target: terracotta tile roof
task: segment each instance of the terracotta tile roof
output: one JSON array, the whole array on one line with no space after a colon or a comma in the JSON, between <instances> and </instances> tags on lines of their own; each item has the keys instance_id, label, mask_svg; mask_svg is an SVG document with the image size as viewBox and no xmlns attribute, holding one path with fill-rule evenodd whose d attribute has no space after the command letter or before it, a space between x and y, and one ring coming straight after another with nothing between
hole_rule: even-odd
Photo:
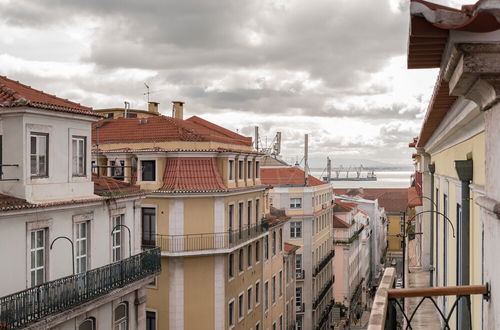
<instances>
[{"instance_id":1,"label":"terracotta tile roof","mask_svg":"<svg viewBox=\"0 0 500 330\"><path fill-rule=\"evenodd\" d=\"M261 182L265 184L276 186L304 186L304 177L305 173L302 169L295 167L279 167L275 168L261 168ZM313 186L324 185L325 183L314 177L310 175L308 177L308 186Z\"/></svg>"},{"instance_id":2,"label":"terracotta tile roof","mask_svg":"<svg viewBox=\"0 0 500 330\"><path fill-rule=\"evenodd\" d=\"M486 0L477 1L475 5L462 6L461 10L440 5L430 2L422 0L411 0L410 13L411 17L410 22L410 29L408 46L408 68L436 68L440 66L442 57L449 35L449 31L455 30L479 33L490 32L500 29L500 22L496 18L496 9Z\"/></svg>"},{"instance_id":3,"label":"terracotta tile roof","mask_svg":"<svg viewBox=\"0 0 500 330\"><path fill-rule=\"evenodd\" d=\"M409 202L408 203L408 207L411 207L422 206L422 199L419 195L417 190L416 187L409 187L407 192L408 196L407 198Z\"/></svg>"},{"instance_id":4,"label":"terracotta tile roof","mask_svg":"<svg viewBox=\"0 0 500 330\"><path fill-rule=\"evenodd\" d=\"M343 195L351 197L357 197L370 200L378 200L378 204L384 208L386 212L395 213L404 211L408 203L407 188L366 188L364 189L334 189L335 195Z\"/></svg>"},{"instance_id":5,"label":"terracotta tile roof","mask_svg":"<svg viewBox=\"0 0 500 330\"><path fill-rule=\"evenodd\" d=\"M343 220L337 216L335 215L333 215L333 228L338 228L343 229L350 228L352 225Z\"/></svg>"},{"instance_id":6,"label":"terracotta tile roof","mask_svg":"<svg viewBox=\"0 0 500 330\"><path fill-rule=\"evenodd\" d=\"M291 217L286 215L286 213L284 209L278 209L272 206L270 208L270 213L266 214L266 218L270 221L270 226L274 226L279 224L285 222L291 218Z\"/></svg>"},{"instance_id":7,"label":"terracotta tile roof","mask_svg":"<svg viewBox=\"0 0 500 330\"><path fill-rule=\"evenodd\" d=\"M288 243L285 242L284 245L284 249L286 253L290 253L290 252L298 250L301 247L299 246Z\"/></svg>"},{"instance_id":8,"label":"terracotta tile roof","mask_svg":"<svg viewBox=\"0 0 500 330\"><path fill-rule=\"evenodd\" d=\"M182 158L167 158L163 181L164 183L160 191L177 192L220 192L229 190L224 184L221 176L217 168L216 159L211 157L205 157L193 158L184 157Z\"/></svg>"},{"instance_id":9,"label":"terracotta tile roof","mask_svg":"<svg viewBox=\"0 0 500 330\"><path fill-rule=\"evenodd\" d=\"M145 153L152 152L150 153L161 152L186 152L193 153L191 152L202 153L220 153L218 154L239 152L244 154L259 155L264 155L259 152L242 150L238 151L234 149L223 148L201 149L170 148L153 147L145 148L132 148L128 147L109 149L105 149L93 147L92 151L94 154L99 153L104 153L102 154L111 153Z\"/></svg>"},{"instance_id":10,"label":"terracotta tile roof","mask_svg":"<svg viewBox=\"0 0 500 330\"><path fill-rule=\"evenodd\" d=\"M34 108L80 114L96 117L101 117L101 115L94 113L90 107L83 106L77 103L48 94L44 92L10 79L4 76L0 76L0 108L8 108L24 106L28 106Z\"/></svg>"},{"instance_id":11,"label":"terracotta tile roof","mask_svg":"<svg viewBox=\"0 0 500 330\"><path fill-rule=\"evenodd\" d=\"M237 145L246 146L252 146L252 139L235 133L229 134L223 128L211 123L212 126L208 127L207 121L202 122L201 118L183 120L161 115L163 116L159 116L146 118L120 118L104 120L98 122L93 125L93 144L154 142L175 141L207 142L210 141Z\"/></svg>"},{"instance_id":12,"label":"terracotta tile roof","mask_svg":"<svg viewBox=\"0 0 500 330\"><path fill-rule=\"evenodd\" d=\"M0 194L0 211L13 211L27 209L34 209L60 206L76 204L81 204L104 201L104 200L111 199L139 196L144 194L138 186L134 186L111 178L102 177L98 178L94 176L92 180L94 183L94 193L101 196L97 197L93 197L84 199L72 200L67 200L39 203L31 203L23 199L10 196L4 194Z\"/></svg>"},{"instance_id":13,"label":"terracotta tile roof","mask_svg":"<svg viewBox=\"0 0 500 330\"><path fill-rule=\"evenodd\" d=\"M336 212L348 212L352 211L352 208L345 205L337 204L335 204L333 208L333 211Z\"/></svg>"},{"instance_id":14,"label":"terracotta tile roof","mask_svg":"<svg viewBox=\"0 0 500 330\"><path fill-rule=\"evenodd\" d=\"M140 192L140 187L135 185L108 177L101 176L99 177L93 174L92 180L94 184L94 192L95 194L107 196L135 192Z\"/></svg>"}]
</instances>

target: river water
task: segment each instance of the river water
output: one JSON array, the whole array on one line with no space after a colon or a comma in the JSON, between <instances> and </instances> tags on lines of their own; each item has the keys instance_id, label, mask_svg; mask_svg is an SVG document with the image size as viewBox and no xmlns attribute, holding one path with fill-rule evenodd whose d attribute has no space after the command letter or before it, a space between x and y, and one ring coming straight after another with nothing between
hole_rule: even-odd
<instances>
[{"instance_id":1,"label":"river water","mask_svg":"<svg viewBox=\"0 0 500 330\"><path fill-rule=\"evenodd\" d=\"M377 181L332 181L332 186L335 188L406 188L410 186L410 177L413 172L411 171L381 171L379 172L375 172L376 178L377 176ZM322 172L311 172L311 176L312 175L320 179ZM350 176L355 176L355 173L350 173ZM361 175L366 177L366 172ZM332 178L334 175L332 172ZM343 176L345 177L345 173Z\"/></svg>"}]
</instances>

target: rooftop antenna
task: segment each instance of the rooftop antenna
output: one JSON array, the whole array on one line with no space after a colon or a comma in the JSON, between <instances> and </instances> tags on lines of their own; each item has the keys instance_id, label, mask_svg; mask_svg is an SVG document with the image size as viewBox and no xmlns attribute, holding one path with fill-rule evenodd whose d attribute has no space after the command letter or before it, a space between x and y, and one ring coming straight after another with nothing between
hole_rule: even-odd
<instances>
[{"instance_id":1,"label":"rooftop antenna","mask_svg":"<svg viewBox=\"0 0 500 330\"><path fill-rule=\"evenodd\" d=\"M257 126L255 126L255 148L258 153L259 150L259 127Z\"/></svg>"},{"instance_id":2,"label":"rooftop antenna","mask_svg":"<svg viewBox=\"0 0 500 330\"><path fill-rule=\"evenodd\" d=\"M143 94L146 95L147 95L147 101L149 105L150 97L150 87L144 82L145 87L147 88L147 92Z\"/></svg>"}]
</instances>

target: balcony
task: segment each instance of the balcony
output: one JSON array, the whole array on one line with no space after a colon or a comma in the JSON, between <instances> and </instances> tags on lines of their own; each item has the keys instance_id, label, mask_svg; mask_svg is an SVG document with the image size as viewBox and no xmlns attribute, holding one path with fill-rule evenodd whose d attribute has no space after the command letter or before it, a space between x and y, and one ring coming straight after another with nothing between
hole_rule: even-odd
<instances>
[{"instance_id":1,"label":"balcony","mask_svg":"<svg viewBox=\"0 0 500 330\"><path fill-rule=\"evenodd\" d=\"M240 230L234 230L226 232L210 233L179 235L143 234L142 247L151 247L155 246L159 247L162 252L171 253L179 253L194 252L229 249L233 248L250 240L259 236L267 231L268 227L266 223L243 228Z\"/></svg>"},{"instance_id":2,"label":"balcony","mask_svg":"<svg viewBox=\"0 0 500 330\"><path fill-rule=\"evenodd\" d=\"M313 273L313 277L314 277L321 272L322 269L325 268L325 267L335 255L335 250L332 250L328 255L324 257L321 261L315 268Z\"/></svg>"},{"instance_id":3,"label":"balcony","mask_svg":"<svg viewBox=\"0 0 500 330\"><path fill-rule=\"evenodd\" d=\"M364 229L364 227L362 227L354 233L349 239L346 239L342 237L334 237L333 244L336 245L336 244L343 245L351 244L359 238L359 236Z\"/></svg>"},{"instance_id":4,"label":"balcony","mask_svg":"<svg viewBox=\"0 0 500 330\"><path fill-rule=\"evenodd\" d=\"M160 249L151 249L123 260L82 273L55 280L0 298L0 329L19 329L42 320L46 317L70 310L80 305L105 295L110 294L115 290L152 275L158 274L161 270Z\"/></svg>"},{"instance_id":5,"label":"balcony","mask_svg":"<svg viewBox=\"0 0 500 330\"><path fill-rule=\"evenodd\" d=\"M401 289L393 289L395 277L395 268L387 268L383 276L379 287L375 296L368 326L369 330L399 329L402 327L406 329L425 329L434 328L437 324L441 325L443 329L451 329L450 320L454 319L453 314L457 315L467 323L471 321L471 314L467 310L458 312L458 303L463 300L466 305L470 304L470 295L483 295L484 299L488 299L489 295L488 287L484 285L454 286L442 287L432 287ZM437 297L454 296L456 297L455 303L451 306L450 311L442 310ZM398 320L397 315L399 311L402 315L402 320ZM408 305L403 307L403 301Z\"/></svg>"},{"instance_id":6,"label":"balcony","mask_svg":"<svg viewBox=\"0 0 500 330\"><path fill-rule=\"evenodd\" d=\"M313 309L316 309L328 292L330 291L333 284L333 279L327 282L327 283L323 288L319 295L318 296L315 300L313 304Z\"/></svg>"},{"instance_id":7,"label":"balcony","mask_svg":"<svg viewBox=\"0 0 500 330\"><path fill-rule=\"evenodd\" d=\"M296 280L304 280L305 278L305 271L302 269L296 269Z\"/></svg>"},{"instance_id":8,"label":"balcony","mask_svg":"<svg viewBox=\"0 0 500 330\"><path fill-rule=\"evenodd\" d=\"M331 300L321 315L318 323L316 327L315 326L315 330L319 330L323 328L326 322L327 323L328 322L330 313L332 311L334 304L334 300Z\"/></svg>"}]
</instances>

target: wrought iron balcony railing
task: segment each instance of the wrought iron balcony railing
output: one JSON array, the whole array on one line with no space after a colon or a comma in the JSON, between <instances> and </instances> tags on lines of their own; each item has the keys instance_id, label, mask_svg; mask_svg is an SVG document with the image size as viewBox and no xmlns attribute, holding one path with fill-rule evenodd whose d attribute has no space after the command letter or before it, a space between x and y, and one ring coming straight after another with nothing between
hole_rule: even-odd
<instances>
[{"instance_id":1,"label":"wrought iron balcony railing","mask_svg":"<svg viewBox=\"0 0 500 330\"><path fill-rule=\"evenodd\" d=\"M335 255L335 250L333 250L326 256L325 256L315 268L313 273L313 277L314 277L326 266Z\"/></svg>"},{"instance_id":2,"label":"wrought iron balcony railing","mask_svg":"<svg viewBox=\"0 0 500 330\"><path fill-rule=\"evenodd\" d=\"M350 244L357 240L364 229L364 227L362 227L354 233L349 239L344 238L334 237L333 244L342 244L342 245L346 244Z\"/></svg>"},{"instance_id":3,"label":"wrought iron balcony railing","mask_svg":"<svg viewBox=\"0 0 500 330\"><path fill-rule=\"evenodd\" d=\"M316 327L315 326L315 330L319 330L322 329L326 322L327 323L328 322L330 313L332 311L334 304L334 300L332 299L327 306L321 315Z\"/></svg>"},{"instance_id":4,"label":"wrought iron balcony railing","mask_svg":"<svg viewBox=\"0 0 500 330\"><path fill-rule=\"evenodd\" d=\"M333 279L329 280L313 303L313 309L316 309L323 299L331 289L331 288L333 284Z\"/></svg>"},{"instance_id":5,"label":"wrought iron balcony railing","mask_svg":"<svg viewBox=\"0 0 500 330\"><path fill-rule=\"evenodd\" d=\"M304 280L305 278L305 271L302 269L296 269L296 280Z\"/></svg>"},{"instance_id":6,"label":"wrought iron balcony railing","mask_svg":"<svg viewBox=\"0 0 500 330\"><path fill-rule=\"evenodd\" d=\"M161 268L161 258L159 249L151 249L123 260L85 272L52 281L0 298L0 329L19 329L41 320L46 317L69 310L81 304L110 293L114 290L160 272Z\"/></svg>"},{"instance_id":7,"label":"wrought iron balcony railing","mask_svg":"<svg viewBox=\"0 0 500 330\"><path fill-rule=\"evenodd\" d=\"M192 252L206 250L213 250L226 249L234 247L258 236L268 230L266 222L261 224L245 227L239 230L234 230L226 232L207 233L180 235L143 234L143 238L142 243L144 247L149 247L156 246L160 248L162 252L176 253L177 252Z\"/></svg>"},{"instance_id":8,"label":"wrought iron balcony railing","mask_svg":"<svg viewBox=\"0 0 500 330\"><path fill-rule=\"evenodd\" d=\"M488 286L482 285L459 286L397 289L393 289L395 276L395 268L387 268L382 279L374 300L369 322L368 328L373 330L394 329L418 329L417 321L414 322L417 313L427 299L430 301L432 306L436 309L436 322L441 321L442 329L451 329L450 321L455 312L458 313L457 306L461 301L465 301L466 309L462 310L460 315L462 319L471 324L471 314L470 295L483 295L484 299L489 299L489 291ZM447 310L443 310L435 298L445 296L455 296L456 298L452 306ZM414 308L404 308L400 300L407 298L420 298ZM399 324L396 315L398 310L401 312L405 325Z\"/></svg>"}]
</instances>

